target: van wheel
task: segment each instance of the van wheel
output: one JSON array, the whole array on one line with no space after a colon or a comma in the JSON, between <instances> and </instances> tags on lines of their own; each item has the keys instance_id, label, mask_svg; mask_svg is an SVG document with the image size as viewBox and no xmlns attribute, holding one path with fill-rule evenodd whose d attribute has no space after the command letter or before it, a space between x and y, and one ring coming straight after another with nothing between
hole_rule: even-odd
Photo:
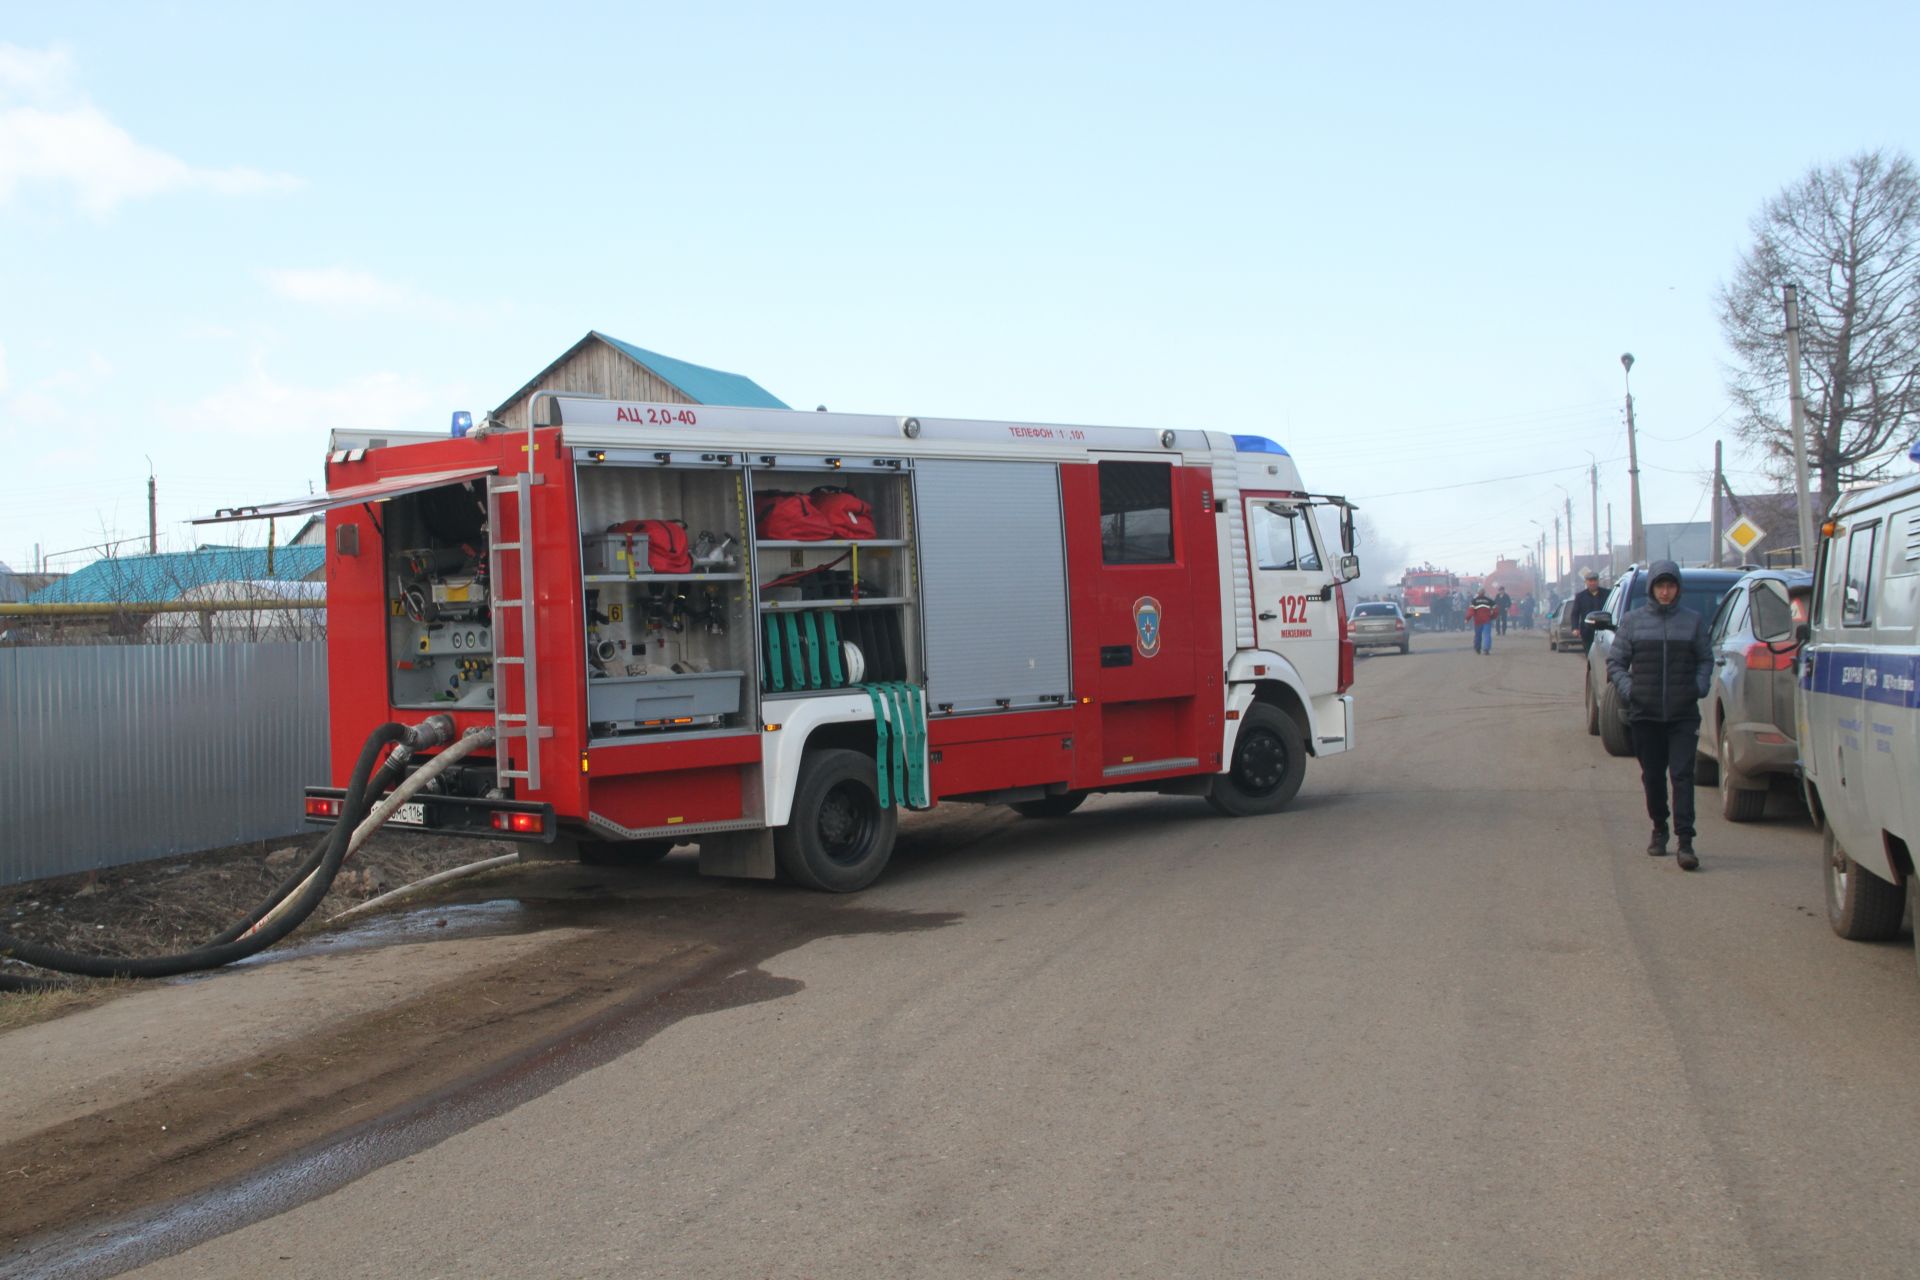
<instances>
[{"instance_id":1,"label":"van wheel","mask_svg":"<svg viewBox=\"0 0 1920 1280\"><path fill-rule=\"evenodd\" d=\"M1624 757L1633 755L1631 732L1621 710L1617 691L1610 682L1600 695L1596 712L1599 735L1608 754L1617 757Z\"/></svg>"},{"instance_id":2,"label":"van wheel","mask_svg":"<svg viewBox=\"0 0 1920 1280\"><path fill-rule=\"evenodd\" d=\"M1598 735L1600 731L1596 704L1592 688L1591 678L1587 677L1583 682L1584 688L1584 700L1587 732L1591 736Z\"/></svg>"},{"instance_id":3,"label":"van wheel","mask_svg":"<svg viewBox=\"0 0 1920 1280\"><path fill-rule=\"evenodd\" d=\"M1863 869L1845 852L1830 826L1823 826L1823 866L1827 912L1830 925L1838 935L1849 940L1872 941L1890 938L1899 931L1905 902L1901 889Z\"/></svg>"},{"instance_id":4,"label":"van wheel","mask_svg":"<svg viewBox=\"0 0 1920 1280\"><path fill-rule=\"evenodd\" d=\"M578 846L578 861L587 865L636 868L650 866L664 859L676 845L671 839L647 839L616 841L582 839Z\"/></svg>"},{"instance_id":5,"label":"van wheel","mask_svg":"<svg viewBox=\"0 0 1920 1280\"><path fill-rule=\"evenodd\" d=\"M870 755L847 749L829 749L808 753L802 762L788 824L774 830L775 853L781 870L796 883L819 891L843 893L863 889L880 875L893 852L899 811L880 802L875 761Z\"/></svg>"},{"instance_id":6,"label":"van wheel","mask_svg":"<svg viewBox=\"0 0 1920 1280\"><path fill-rule=\"evenodd\" d=\"M1087 797L1085 791L1054 795L1049 795L1039 799L1011 803L1008 807L1023 817L1035 819L1063 818L1078 809Z\"/></svg>"},{"instance_id":7,"label":"van wheel","mask_svg":"<svg viewBox=\"0 0 1920 1280\"><path fill-rule=\"evenodd\" d=\"M1256 702L1244 714L1228 772L1214 776L1207 802L1217 811L1228 816L1251 816L1279 811L1296 795L1304 779L1306 760L1305 736L1291 716L1268 704Z\"/></svg>"},{"instance_id":8,"label":"van wheel","mask_svg":"<svg viewBox=\"0 0 1920 1280\"><path fill-rule=\"evenodd\" d=\"M1760 820L1763 815L1768 792L1764 785L1755 789L1750 780L1732 769L1730 746L1724 729L1719 733L1717 767L1722 816L1733 822L1748 822Z\"/></svg>"}]
</instances>

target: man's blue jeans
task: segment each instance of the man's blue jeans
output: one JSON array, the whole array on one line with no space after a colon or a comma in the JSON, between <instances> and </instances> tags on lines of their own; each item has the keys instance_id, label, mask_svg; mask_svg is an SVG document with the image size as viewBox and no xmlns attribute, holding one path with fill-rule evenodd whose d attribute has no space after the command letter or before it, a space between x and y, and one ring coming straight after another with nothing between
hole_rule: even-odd
<instances>
[{"instance_id":1,"label":"man's blue jeans","mask_svg":"<svg viewBox=\"0 0 1920 1280\"><path fill-rule=\"evenodd\" d=\"M1494 622L1490 621L1475 624L1474 639L1475 652L1491 653L1494 631Z\"/></svg>"}]
</instances>

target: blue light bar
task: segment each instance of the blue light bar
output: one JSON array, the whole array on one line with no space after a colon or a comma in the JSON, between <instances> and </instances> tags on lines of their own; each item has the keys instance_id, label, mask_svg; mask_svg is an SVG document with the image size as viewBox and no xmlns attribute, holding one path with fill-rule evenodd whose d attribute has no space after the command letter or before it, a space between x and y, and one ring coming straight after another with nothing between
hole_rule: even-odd
<instances>
[{"instance_id":1,"label":"blue light bar","mask_svg":"<svg viewBox=\"0 0 1920 1280\"><path fill-rule=\"evenodd\" d=\"M470 431L472 427L472 414L468 411L454 411L451 420L451 435L456 438L465 437Z\"/></svg>"},{"instance_id":2,"label":"blue light bar","mask_svg":"<svg viewBox=\"0 0 1920 1280\"><path fill-rule=\"evenodd\" d=\"M1917 464L1920 464L1920 440L1916 440L1915 444L1910 448L1908 457Z\"/></svg>"},{"instance_id":3,"label":"blue light bar","mask_svg":"<svg viewBox=\"0 0 1920 1280\"><path fill-rule=\"evenodd\" d=\"M1287 450L1276 442L1263 436L1247 435L1234 435L1233 438L1237 452L1271 453L1286 456L1290 456Z\"/></svg>"}]
</instances>

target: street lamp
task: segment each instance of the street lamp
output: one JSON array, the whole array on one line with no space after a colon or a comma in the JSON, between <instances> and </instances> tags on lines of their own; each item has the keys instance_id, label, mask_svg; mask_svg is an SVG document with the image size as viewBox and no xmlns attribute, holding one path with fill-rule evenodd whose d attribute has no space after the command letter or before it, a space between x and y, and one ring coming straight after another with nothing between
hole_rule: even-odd
<instances>
[{"instance_id":1,"label":"street lamp","mask_svg":"<svg viewBox=\"0 0 1920 1280\"><path fill-rule=\"evenodd\" d=\"M1629 454L1630 495L1630 559L1638 565L1645 562L1645 533L1642 515L1634 413L1629 374L1635 361L1632 353L1623 353L1620 358L1624 373L1626 392L1627 431Z\"/></svg>"}]
</instances>

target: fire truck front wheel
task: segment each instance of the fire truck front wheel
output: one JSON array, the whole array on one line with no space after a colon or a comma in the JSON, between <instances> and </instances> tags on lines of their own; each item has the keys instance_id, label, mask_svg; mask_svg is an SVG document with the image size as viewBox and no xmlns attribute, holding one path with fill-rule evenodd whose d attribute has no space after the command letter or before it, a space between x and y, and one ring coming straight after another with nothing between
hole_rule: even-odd
<instances>
[{"instance_id":1,"label":"fire truck front wheel","mask_svg":"<svg viewBox=\"0 0 1920 1280\"><path fill-rule=\"evenodd\" d=\"M775 851L781 870L796 883L823 892L854 892L871 884L881 873L892 853L897 829L897 810L880 802L874 758L855 750L836 748L807 753L799 771L789 823L774 830Z\"/></svg>"},{"instance_id":2,"label":"fire truck front wheel","mask_svg":"<svg viewBox=\"0 0 1920 1280\"><path fill-rule=\"evenodd\" d=\"M1230 816L1249 816L1279 811L1294 798L1305 778L1306 752L1304 735L1292 717L1270 704L1255 702L1244 714L1236 741L1230 770L1214 777L1208 801L1218 812Z\"/></svg>"}]
</instances>

